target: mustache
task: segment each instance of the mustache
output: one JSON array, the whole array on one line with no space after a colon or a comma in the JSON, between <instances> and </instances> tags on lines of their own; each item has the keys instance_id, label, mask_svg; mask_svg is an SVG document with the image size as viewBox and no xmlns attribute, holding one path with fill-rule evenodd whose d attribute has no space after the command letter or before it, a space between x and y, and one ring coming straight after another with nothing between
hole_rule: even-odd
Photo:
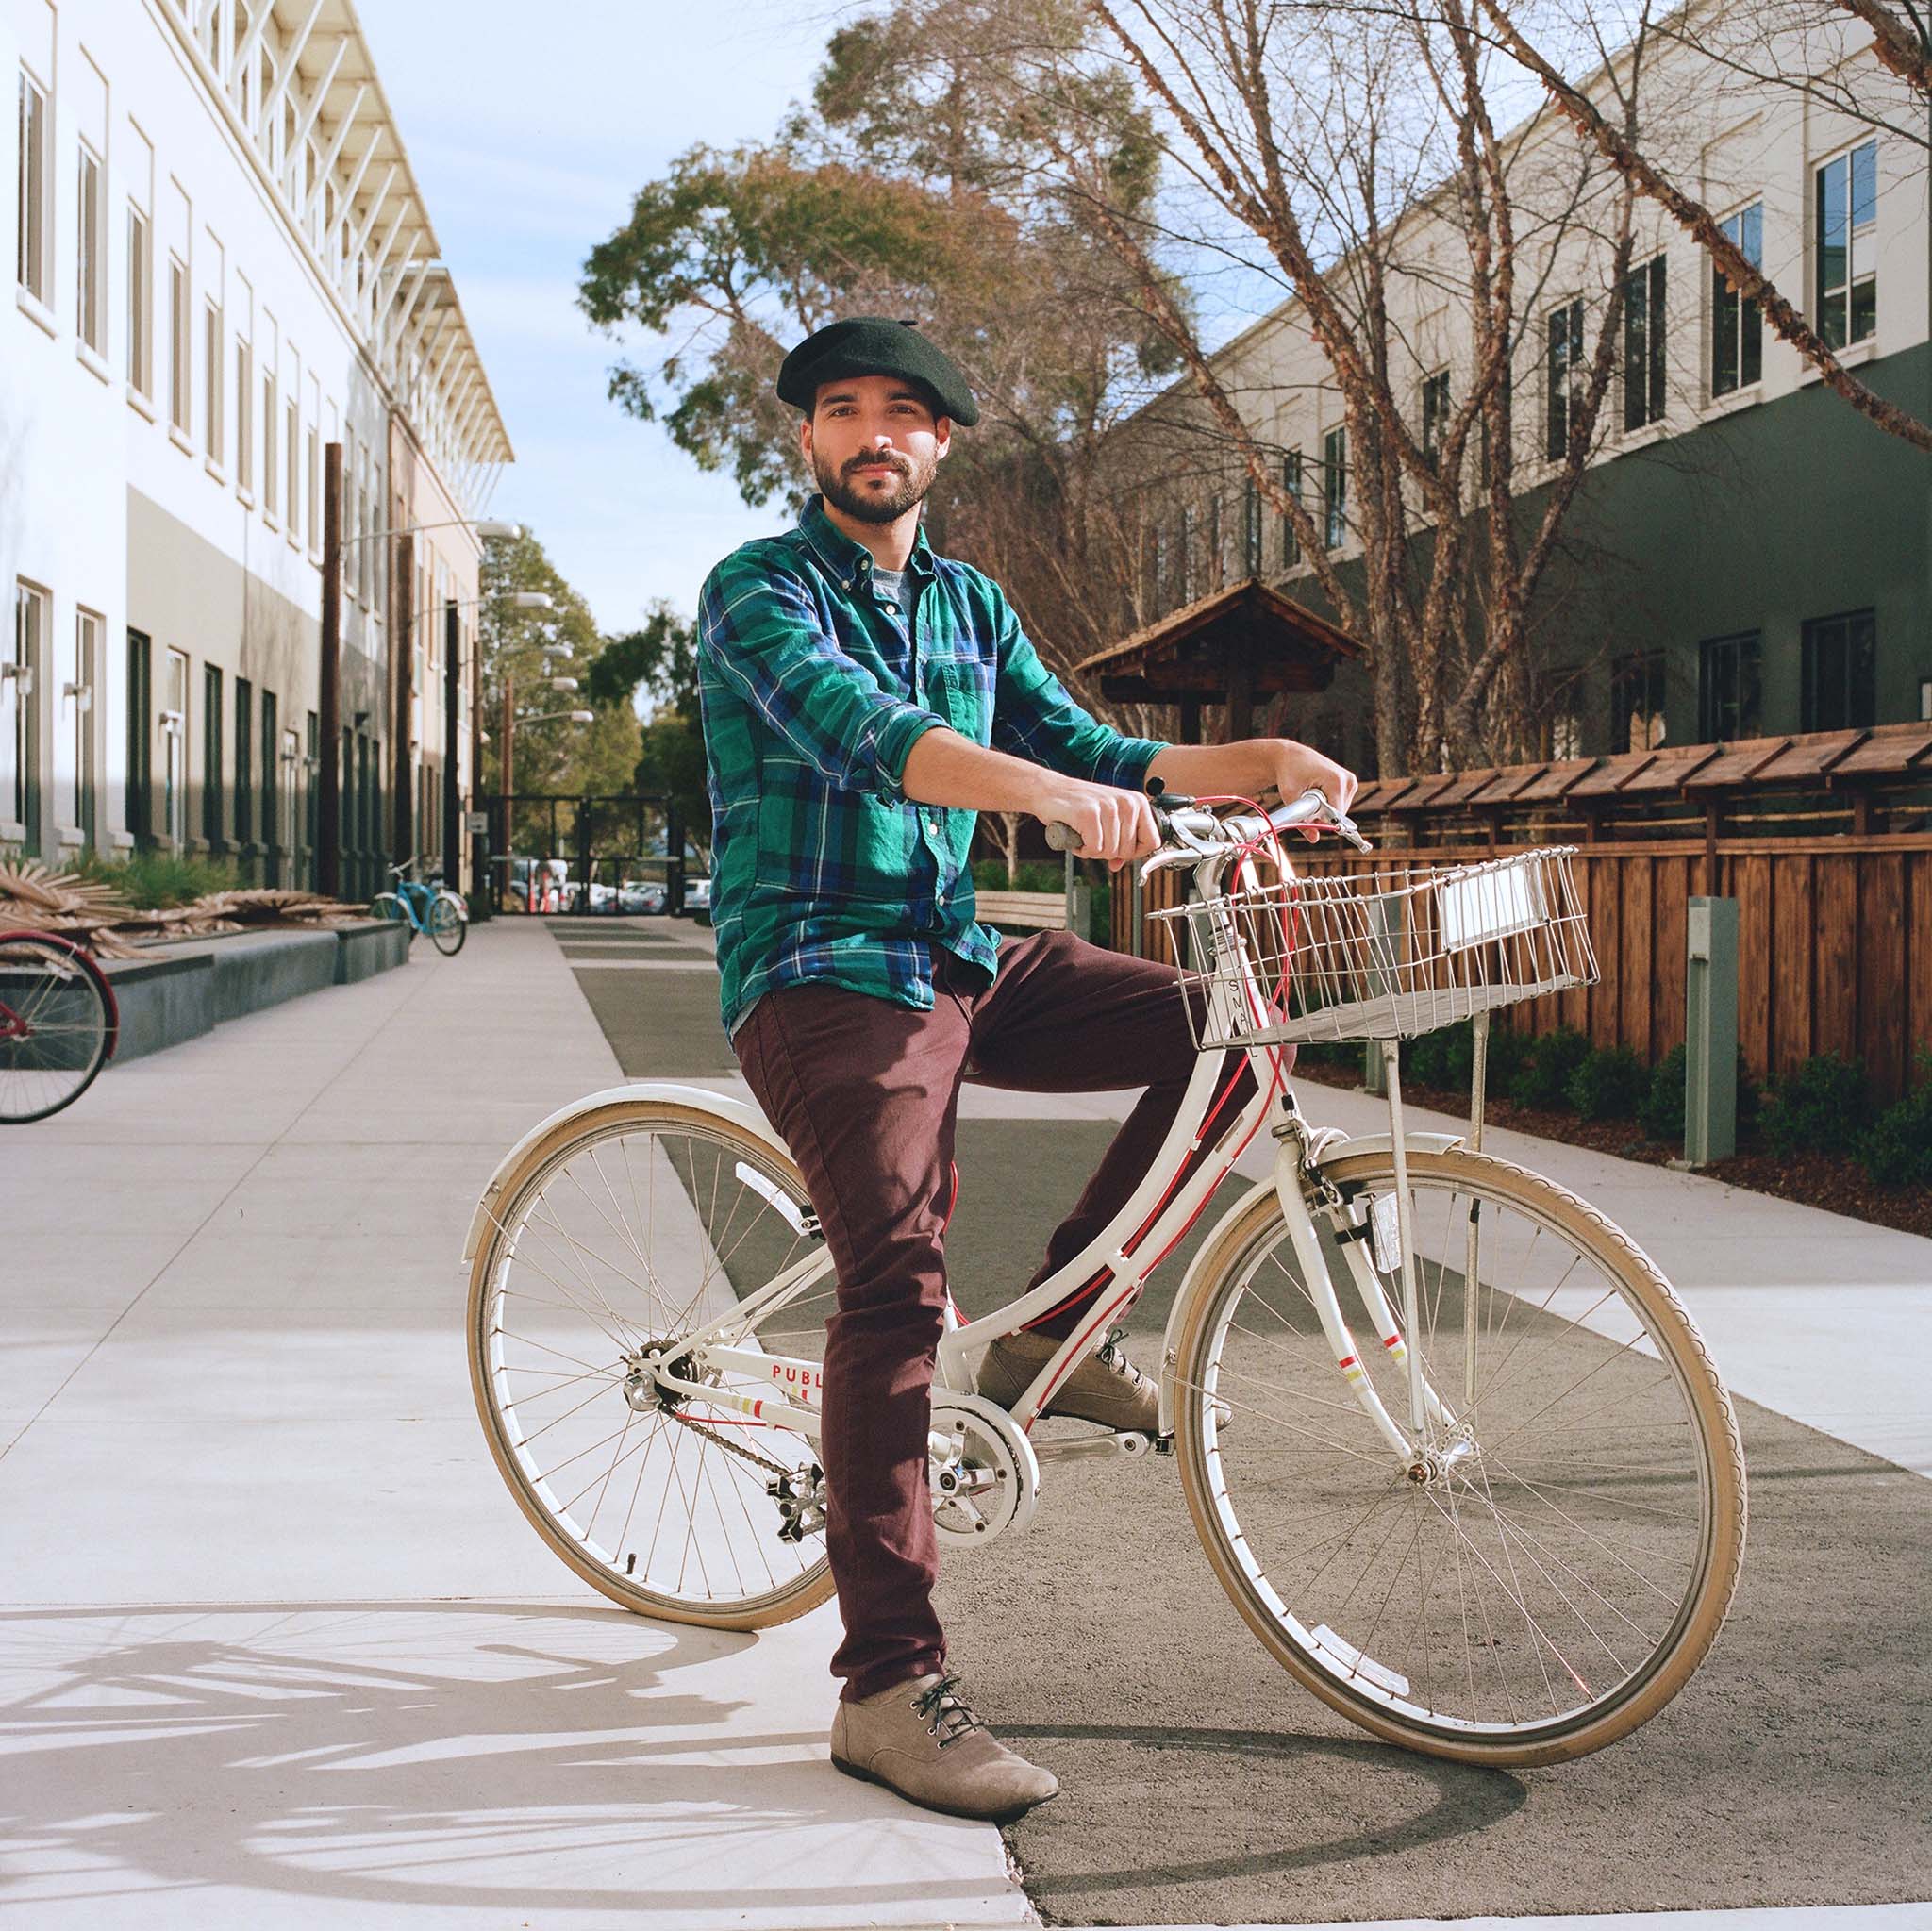
<instances>
[{"instance_id":1,"label":"mustache","mask_svg":"<svg viewBox=\"0 0 1932 1931\"><path fill-rule=\"evenodd\" d=\"M862 467L889 467L901 476L909 476L912 473L910 464L903 458L884 454L859 455L849 459L841 472L841 477L848 476Z\"/></svg>"}]
</instances>

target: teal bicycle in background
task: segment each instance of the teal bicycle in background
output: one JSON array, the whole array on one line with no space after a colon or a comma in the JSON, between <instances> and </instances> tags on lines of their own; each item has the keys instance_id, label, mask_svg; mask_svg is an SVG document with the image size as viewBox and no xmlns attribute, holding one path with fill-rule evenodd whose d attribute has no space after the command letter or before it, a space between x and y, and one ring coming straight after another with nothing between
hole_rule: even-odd
<instances>
[{"instance_id":1,"label":"teal bicycle in background","mask_svg":"<svg viewBox=\"0 0 1932 1931\"><path fill-rule=\"evenodd\" d=\"M388 867L396 888L378 894L370 905L373 917L407 922L410 929L410 946L418 933L426 933L441 954L452 957L461 949L467 933L467 907L461 896L444 886L439 875L425 883L412 878L419 859L414 858Z\"/></svg>"}]
</instances>

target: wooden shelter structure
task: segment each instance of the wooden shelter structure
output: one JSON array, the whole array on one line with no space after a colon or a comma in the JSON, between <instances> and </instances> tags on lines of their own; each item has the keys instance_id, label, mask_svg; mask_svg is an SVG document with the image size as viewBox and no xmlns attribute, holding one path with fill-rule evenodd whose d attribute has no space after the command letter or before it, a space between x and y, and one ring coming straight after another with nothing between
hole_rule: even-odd
<instances>
[{"instance_id":1,"label":"wooden shelter structure","mask_svg":"<svg viewBox=\"0 0 1932 1931\"><path fill-rule=\"evenodd\" d=\"M1219 703L1226 707L1224 738L1228 742L1252 735L1257 706L1282 692L1319 692L1328 688L1339 663L1363 657L1363 647L1348 634L1257 577L1245 578L1183 607L1074 667L1096 681L1103 696L1113 700L1178 705L1181 713L1178 742L1201 742L1201 706Z\"/></svg>"}]
</instances>

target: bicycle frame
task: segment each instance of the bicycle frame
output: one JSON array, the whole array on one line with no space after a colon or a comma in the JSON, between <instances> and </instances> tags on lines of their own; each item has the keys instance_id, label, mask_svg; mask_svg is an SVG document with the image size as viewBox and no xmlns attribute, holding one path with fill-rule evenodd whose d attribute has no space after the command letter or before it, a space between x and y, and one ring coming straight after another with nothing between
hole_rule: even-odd
<instances>
[{"instance_id":1,"label":"bicycle frame","mask_svg":"<svg viewBox=\"0 0 1932 1931\"><path fill-rule=\"evenodd\" d=\"M1027 1326L1079 1295L1088 1308L1010 1410L1021 1429L1030 1432L1058 1387L1141 1293L1153 1271L1191 1227L1263 1125L1270 1119L1278 1148L1270 1180L1339 1373L1400 1464L1410 1467L1457 1424L1403 1340L1415 1324L1413 1247L1400 1175L1406 1169L1400 1129L1393 1135L1398 1165L1396 1241L1404 1285L1404 1321L1399 1320L1361 1239L1343 1246L1350 1280L1382 1348L1408 1376L1411 1410L1407 1428L1391 1416L1369 1381L1327 1264L1304 1190L1340 1137L1309 1128L1279 1067L1279 1047L1242 1047L1257 1089L1219 1137L1210 1157L1183 1180L1188 1161L1204 1144L1227 1054L1209 1050L1200 1055L1174 1120L1148 1172L1107 1227L1042 1284L989 1316L964 1322L951 1301L935 1364L935 1389L972 1392L971 1358L990 1343ZM765 1426L791 1428L816 1441L823 1385L819 1365L739 1345L762 1319L816 1287L832 1269L831 1256L822 1249L804 1257L724 1315L678 1342L677 1366L690 1359L689 1375L656 1370L659 1384ZM1241 991L1262 1013L1273 1007L1231 917L1217 923L1217 939L1241 962ZM1183 1293L1176 1297L1163 1348L1160 1415L1163 1436L1174 1429L1173 1358ZM1194 865L1196 893L1210 901L1234 853L1218 850ZM772 1384L771 1396L745 1394L701 1378L716 1369ZM797 1203L772 1201L803 1232L816 1232ZM1210 975L1211 999L1230 998L1228 986ZM776 1190L756 1175L757 1189L770 1199Z\"/></svg>"}]
</instances>

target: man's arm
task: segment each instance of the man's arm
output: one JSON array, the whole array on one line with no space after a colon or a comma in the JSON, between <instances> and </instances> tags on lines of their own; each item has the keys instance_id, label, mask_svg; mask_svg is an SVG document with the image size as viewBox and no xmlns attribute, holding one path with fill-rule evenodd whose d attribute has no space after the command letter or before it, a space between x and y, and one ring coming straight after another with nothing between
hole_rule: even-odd
<instances>
[{"instance_id":1,"label":"man's arm","mask_svg":"<svg viewBox=\"0 0 1932 1931\"><path fill-rule=\"evenodd\" d=\"M964 809L1025 812L1046 823L1067 823L1080 834L1082 854L1107 861L1112 869L1153 853L1161 841L1147 800L1141 793L1076 778L974 743L943 726L927 732L913 743L906 758L902 780L906 795L917 802ZM1224 746L1167 745L1153 759L1148 774L1181 795L1257 796L1272 788L1291 799L1313 786L1344 811L1358 786L1353 773L1293 740L1250 739Z\"/></svg>"}]
</instances>

